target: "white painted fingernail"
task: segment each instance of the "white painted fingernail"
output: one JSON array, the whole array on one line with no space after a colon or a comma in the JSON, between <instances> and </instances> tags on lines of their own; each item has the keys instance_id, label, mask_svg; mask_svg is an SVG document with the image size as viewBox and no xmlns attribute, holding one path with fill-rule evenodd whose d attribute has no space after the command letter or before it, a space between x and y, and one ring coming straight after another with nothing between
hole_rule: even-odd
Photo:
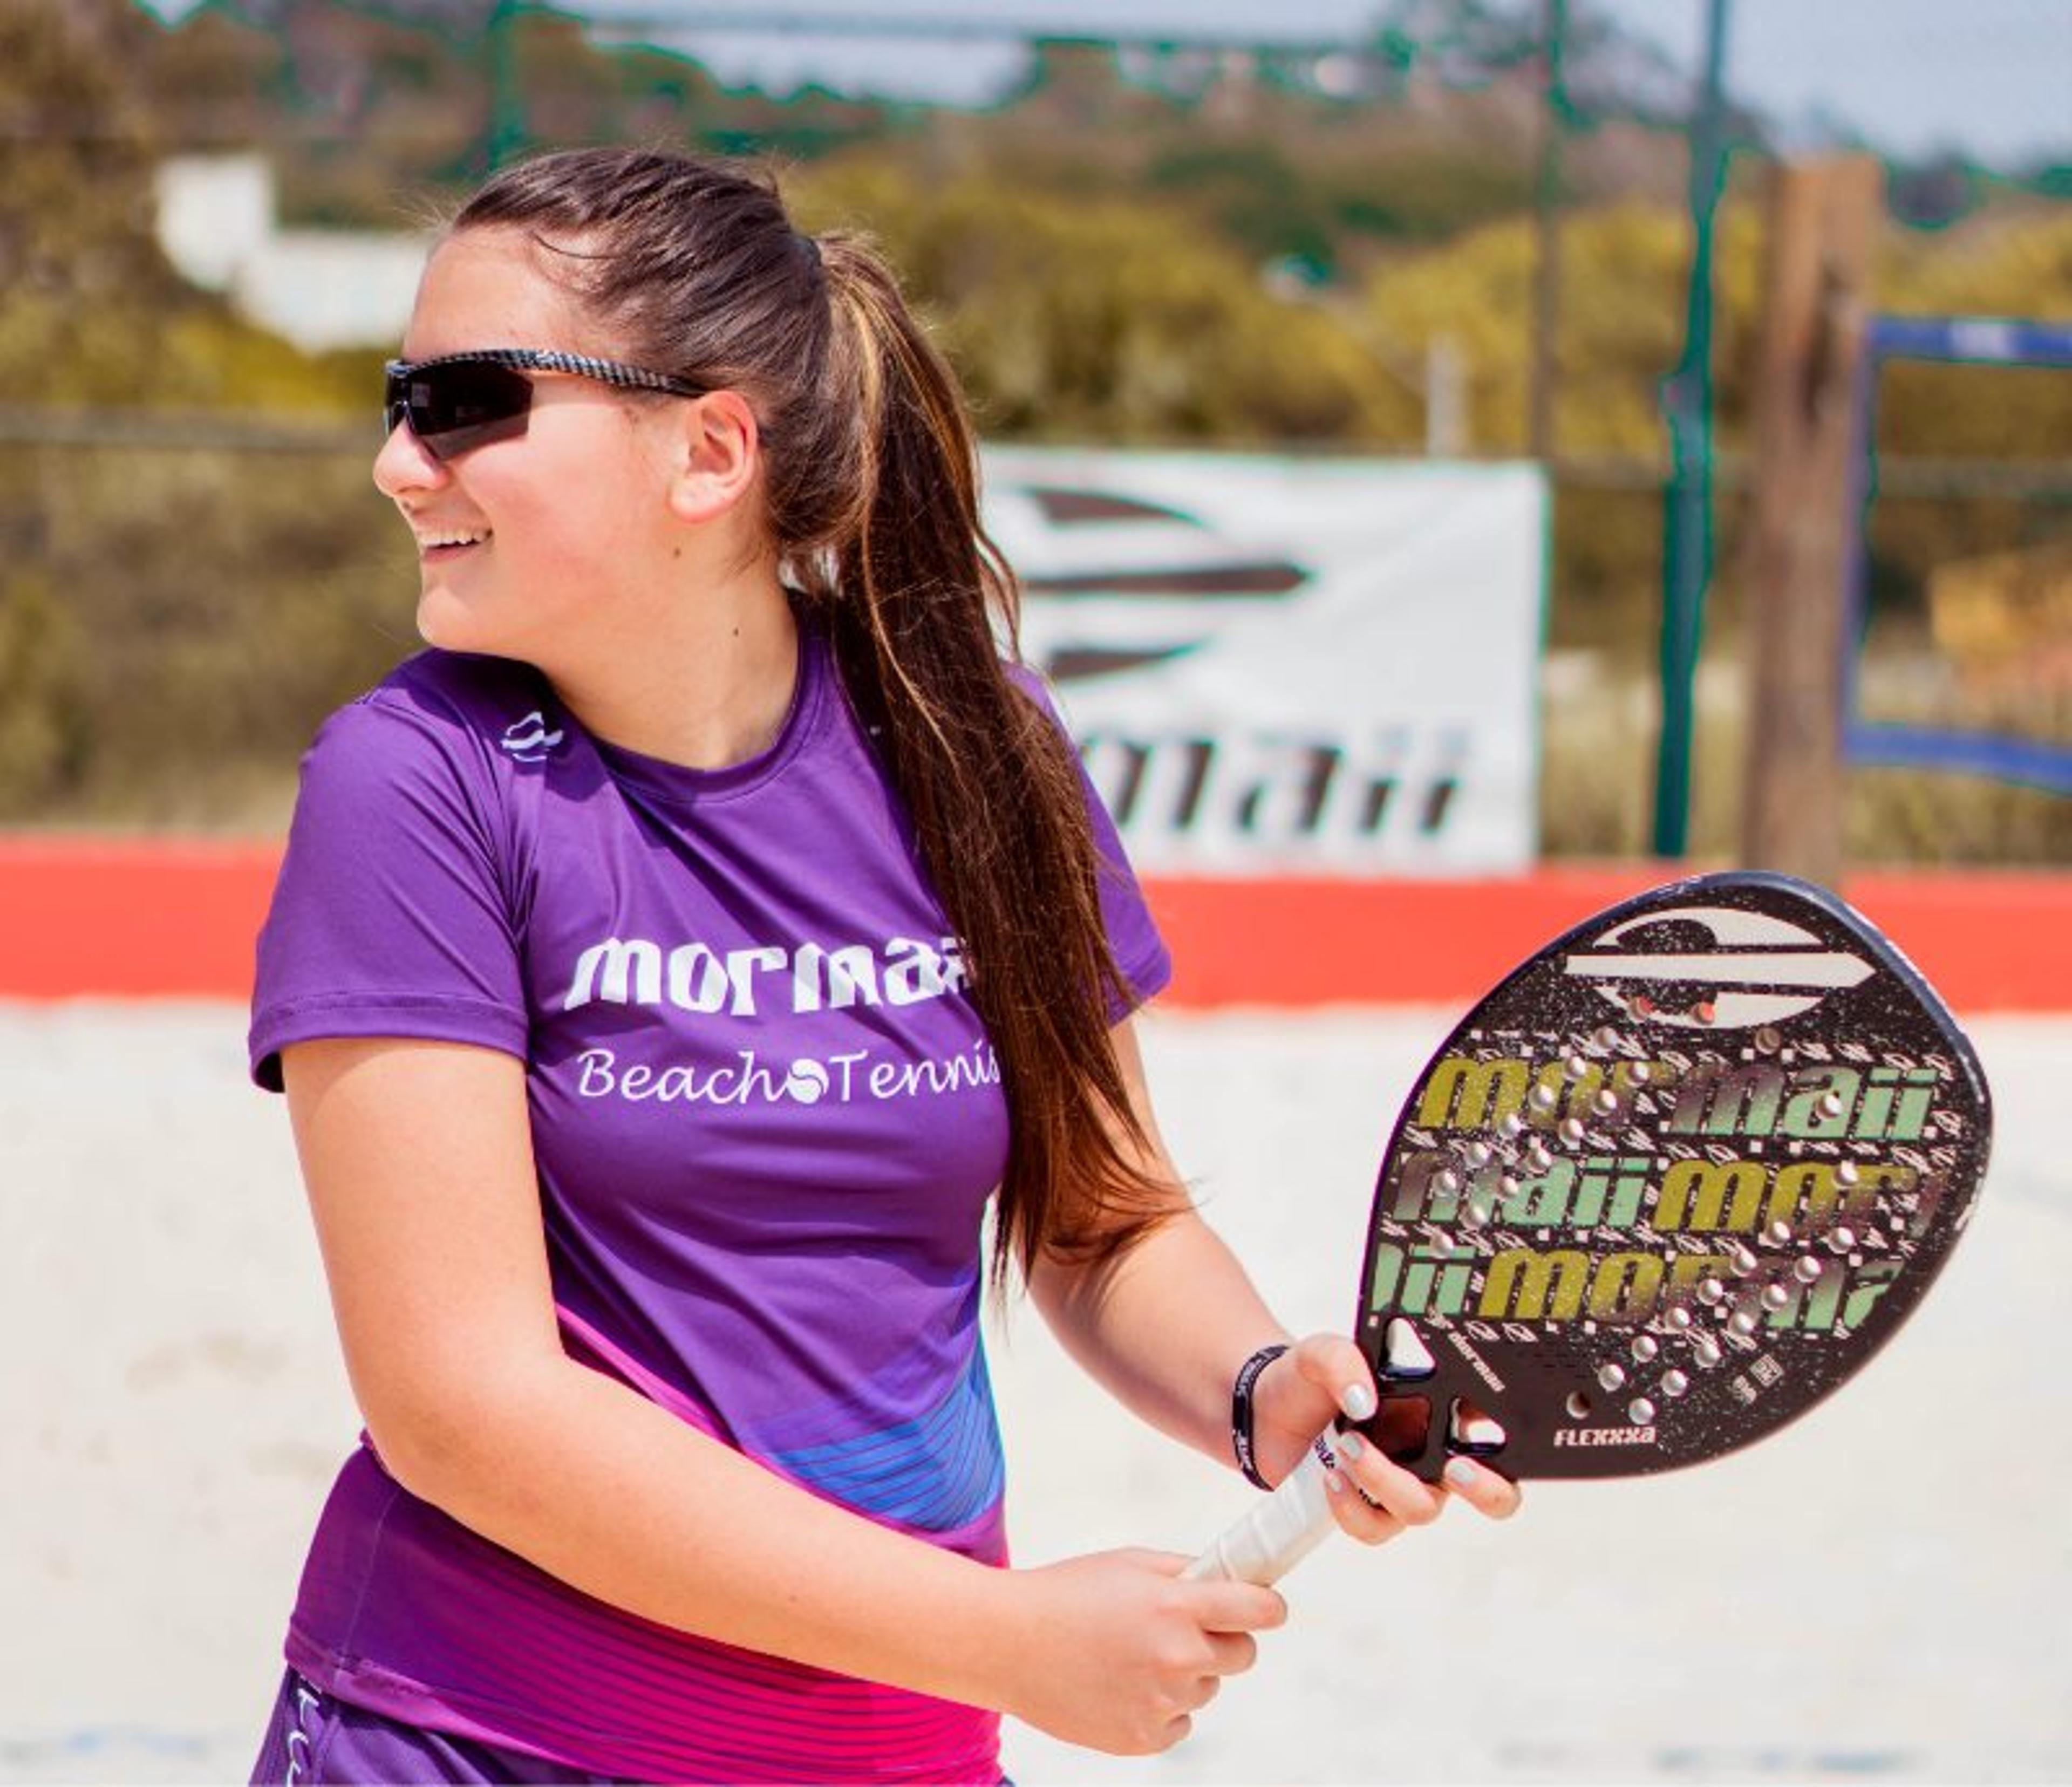
<instances>
[{"instance_id":1,"label":"white painted fingernail","mask_svg":"<svg viewBox=\"0 0 2072 1787\"><path fill-rule=\"evenodd\" d=\"M1367 1450L1365 1443L1357 1433L1346 1432L1338 1436L1336 1448L1340 1457L1346 1462L1356 1462Z\"/></svg>"},{"instance_id":2,"label":"white painted fingernail","mask_svg":"<svg viewBox=\"0 0 2072 1787\"><path fill-rule=\"evenodd\" d=\"M1377 1411L1378 1403L1374 1391L1364 1384L1356 1383L1347 1387L1342 1395L1342 1407L1346 1416L1355 1422L1370 1419Z\"/></svg>"},{"instance_id":3,"label":"white painted fingernail","mask_svg":"<svg viewBox=\"0 0 2072 1787\"><path fill-rule=\"evenodd\" d=\"M1466 1458L1455 1458L1449 1462L1445 1469L1444 1474L1447 1481L1456 1486L1466 1487L1474 1485L1478 1479L1478 1473L1476 1466Z\"/></svg>"}]
</instances>

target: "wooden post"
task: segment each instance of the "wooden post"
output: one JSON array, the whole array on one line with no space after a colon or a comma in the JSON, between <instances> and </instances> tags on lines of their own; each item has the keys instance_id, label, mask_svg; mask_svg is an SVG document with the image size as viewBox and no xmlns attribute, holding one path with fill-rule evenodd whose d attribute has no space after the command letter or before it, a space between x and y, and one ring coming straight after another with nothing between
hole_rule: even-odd
<instances>
[{"instance_id":1,"label":"wooden post","mask_svg":"<svg viewBox=\"0 0 2072 1787\"><path fill-rule=\"evenodd\" d=\"M1860 492L1856 407L1871 261L1882 204L1881 169L1873 158L1850 157L1777 166L1771 183L1764 318L1754 392L1750 515L1742 564L1749 688L1741 854L1745 863L1834 886L1842 869L1844 807L1842 739L1845 641L1843 637L1852 503Z\"/></svg>"}]
</instances>

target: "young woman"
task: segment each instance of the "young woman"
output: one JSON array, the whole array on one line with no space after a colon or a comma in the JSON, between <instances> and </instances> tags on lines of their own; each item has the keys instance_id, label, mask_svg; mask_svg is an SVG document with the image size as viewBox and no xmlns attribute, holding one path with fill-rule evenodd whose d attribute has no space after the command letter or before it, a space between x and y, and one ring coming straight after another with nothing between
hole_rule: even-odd
<instances>
[{"instance_id":1,"label":"young woman","mask_svg":"<svg viewBox=\"0 0 2072 1787\"><path fill-rule=\"evenodd\" d=\"M996 1279L1017 1271L1072 1354L1136 1411L1186 1442L1230 1459L1233 1379L1251 1355L1289 1339L1189 1202L1152 1127L1128 1013L1163 982L1166 958L1109 827L1034 680L1010 663L1014 587L979 528L975 446L953 380L876 258L853 238L800 235L761 181L665 154L596 150L543 158L497 178L462 210L430 257L388 398L376 478L418 542L424 652L325 725L312 750L261 955L250 1050L259 1082L286 1091L365 1436L325 1506L292 1616L284 1683L257 1768L259 1779L997 1780L1000 1714L1116 1752L1166 1748L1284 1612L1270 1590L1179 1580L1179 1558L1131 1551L1005 1568L1001 1454L979 1336L984 1214L997 1218ZM1251 1391L1258 1470L1276 1479L1337 1411L1371 1411L1373 1386L1350 1341L1316 1336L1270 1359ZM1339 1522L1370 1543L1433 1517L1445 1498L1367 1450L1350 1463ZM1451 1489L1490 1514L1515 1501L1495 1475L1467 1465Z\"/></svg>"}]
</instances>

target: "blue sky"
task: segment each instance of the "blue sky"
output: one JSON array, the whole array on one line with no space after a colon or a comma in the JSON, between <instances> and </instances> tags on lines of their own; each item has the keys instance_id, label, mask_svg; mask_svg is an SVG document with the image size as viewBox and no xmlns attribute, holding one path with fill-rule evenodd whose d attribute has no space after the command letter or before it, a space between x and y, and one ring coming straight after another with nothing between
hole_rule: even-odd
<instances>
[{"instance_id":1,"label":"blue sky","mask_svg":"<svg viewBox=\"0 0 2072 1787\"><path fill-rule=\"evenodd\" d=\"M1848 122L1879 145L1913 156L1958 147L1991 162L2072 156L2072 0L1732 0L1727 41L1729 88L1784 125L1787 146L1811 137L1804 123L1822 113ZM717 72L783 85L816 74L904 88L932 82L974 98L1016 66L1013 49L968 41L932 46L910 40L820 40L730 34L698 40ZM728 12L1010 21L1098 33L1124 9L1096 0L724 0ZM1275 31L1355 36L1386 10L1367 0L1283 0L1267 9L1254 0L1131 0L1125 14L1139 27L1246 32L1268 17ZM1696 80L1701 64L1707 9L1704 0L1571 0L1572 10L1597 10L1659 45ZM589 10L696 11L682 0L581 0Z\"/></svg>"},{"instance_id":2,"label":"blue sky","mask_svg":"<svg viewBox=\"0 0 2072 1787\"><path fill-rule=\"evenodd\" d=\"M1729 91L1779 125L1787 148L1825 142L1818 120L1839 121L1880 146L1914 158L1955 149L1997 166L2072 158L2072 0L1730 0L1727 68ZM560 0L571 10L657 18L813 16L945 21L952 32L997 21L1037 30L1097 34L1124 15L1137 27L1185 36L1191 28L1243 36L1270 18L1274 32L1356 38L1396 7L1367 0ZM695 35L690 42L722 78L787 90L805 80L976 103L1014 76L1020 54L1012 45L972 39L754 35L731 31ZM1695 80L1701 64L1707 0L1571 0L1572 11L1608 14L1660 47ZM163 12L183 12L195 0L146 0ZM1537 0L1513 0L1521 9L1536 11Z\"/></svg>"}]
</instances>

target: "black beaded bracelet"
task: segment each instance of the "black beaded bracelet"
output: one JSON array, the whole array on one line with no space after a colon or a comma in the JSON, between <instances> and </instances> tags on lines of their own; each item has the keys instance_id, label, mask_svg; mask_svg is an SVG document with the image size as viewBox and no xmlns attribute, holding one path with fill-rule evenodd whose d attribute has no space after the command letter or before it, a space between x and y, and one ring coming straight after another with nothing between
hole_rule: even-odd
<instances>
[{"instance_id":1,"label":"black beaded bracelet","mask_svg":"<svg viewBox=\"0 0 2072 1787\"><path fill-rule=\"evenodd\" d=\"M1261 1347L1243 1363L1235 1378L1231 1401L1231 1435L1233 1450L1239 1469L1249 1482L1263 1491L1272 1488L1257 1472L1254 1450L1252 1394L1256 1381L1268 1364L1289 1349L1285 1344L1277 1343Z\"/></svg>"}]
</instances>

